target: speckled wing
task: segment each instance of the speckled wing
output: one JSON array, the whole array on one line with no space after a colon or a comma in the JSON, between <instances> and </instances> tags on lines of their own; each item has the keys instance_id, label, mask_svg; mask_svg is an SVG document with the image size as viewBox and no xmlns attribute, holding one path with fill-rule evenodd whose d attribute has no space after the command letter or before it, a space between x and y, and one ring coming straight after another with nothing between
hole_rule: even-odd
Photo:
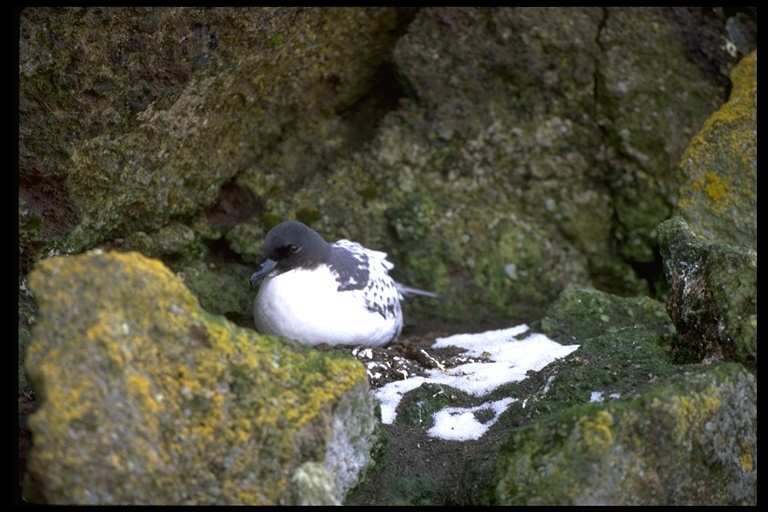
<instances>
[{"instance_id":1,"label":"speckled wing","mask_svg":"<svg viewBox=\"0 0 768 512\"><path fill-rule=\"evenodd\" d=\"M387 272L395 266L386 259L386 253L378 251L367 249L358 243L347 240L340 240L332 244L334 248L342 249L337 253L340 258L347 259L346 264L338 267L348 269L338 276L339 286L339 291L360 291L363 295L364 301L367 309L379 313L386 319L401 316L400 301L402 297L393 279Z\"/></svg>"}]
</instances>

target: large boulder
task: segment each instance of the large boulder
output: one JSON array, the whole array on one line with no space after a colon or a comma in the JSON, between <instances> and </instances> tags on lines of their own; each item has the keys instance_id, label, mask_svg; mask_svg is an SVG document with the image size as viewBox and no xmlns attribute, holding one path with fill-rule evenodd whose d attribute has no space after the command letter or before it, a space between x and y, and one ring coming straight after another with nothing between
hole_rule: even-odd
<instances>
[{"instance_id":1,"label":"large boulder","mask_svg":"<svg viewBox=\"0 0 768 512\"><path fill-rule=\"evenodd\" d=\"M731 70L732 91L727 102L709 117L703 127L688 145L678 168L680 188L679 199L675 211L694 231L710 240L753 249L757 249L757 52L753 51Z\"/></svg>"},{"instance_id":2,"label":"large boulder","mask_svg":"<svg viewBox=\"0 0 768 512\"><path fill-rule=\"evenodd\" d=\"M757 392L755 376L733 363L710 368L692 368L663 383L647 387L630 399L573 408L512 433L498 459L496 497L500 505L754 505L757 501Z\"/></svg>"},{"instance_id":3,"label":"large boulder","mask_svg":"<svg viewBox=\"0 0 768 512\"><path fill-rule=\"evenodd\" d=\"M372 464L371 451L378 442L378 405L369 393L365 369L356 360L340 354L325 354L295 343L259 336L255 331L238 328L223 318L206 313L180 279L159 262L136 254L94 252L72 257L60 257L39 261L29 279L40 311L26 360L28 375L38 395L39 409L28 419L34 442L28 457L29 474L25 494L31 501L59 504L241 504L339 503Z\"/></svg>"}]
</instances>

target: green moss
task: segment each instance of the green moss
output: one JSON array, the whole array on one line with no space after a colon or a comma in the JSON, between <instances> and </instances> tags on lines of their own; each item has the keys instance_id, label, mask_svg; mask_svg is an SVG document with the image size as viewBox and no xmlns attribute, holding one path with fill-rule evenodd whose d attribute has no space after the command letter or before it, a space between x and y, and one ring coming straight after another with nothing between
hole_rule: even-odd
<instances>
[{"instance_id":1,"label":"green moss","mask_svg":"<svg viewBox=\"0 0 768 512\"><path fill-rule=\"evenodd\" d=\"M432 426L434 421L433 414L439 410L451 404L455 404L457 394L455 390L446 386L428 383L425 383L415 390L407 394L403 401L399 404L398 408L397 423L413 427L417 426L426 430Z\"/></svg>"},{"instance_id":2,"label":"green moss","mask_svg":"<svg viewBox=\"0 0 768 512\"><path fill-rule=\"evenodd\" d=\"M282 33L278 33L274 35L269 39L269 45L273 46L277 46L282 42L284 38L284 34Z\"/></svg>"},{"instance_id":3,"label":"green moss","mask_svg":"<svg viewBox=\"0 0 768 512\"><path fill-rule=\"evenodd\" d=\"M379 192L378 187L374 184L369 184L357 190L358 193L363 199L368 201L377 199L379 196Z\"/></svg>"},{"instance_id":4,"label":"green moss","mask_svg":"<svg viewBox=\"0 0 768 512\"><path fill-rule=\"evenodd\" d=\"M550 306L545 315L533 326L562 343L576 343L623 328L641 326L657 334L661 345L667 347L671 344L675 332L664 303L646 297L622 298L588 287L575 285L566 288Z\"/></svg>"},{"instance_id":5,"label":"green moss","mask_svg":"<svg viewBox=\"0 0 768 512\"><path fill-rule=\"evenodd\" d=\"M262 252L264 239L266 234L263 227L260 222L254 220L237 224L226 232L225 237L229 248L235 253L241 256L245 262L255 263L259 262L263 256Z\"/></svg>"},{"instance_id":6,"label":"green moss","mask_svg":"<svg viewBox=\"0 0 768 512\"><path fill-rule=\"evenodd\" d=\"M387 211L387 217L393 230L401 242L411 242L425 240L430 232L432 223L437 213L437 201L428 190L419 188L408 191L393 190L389 199L389 207Z\"/></svg>"},{"instance_id":7,"label":"green moss","mask_svg":"<svg viewBox=\"0 0 768 512\"><path fill-rule=\"evenodd\" d=\"M265 233L285 220L279 215L272 212L264 212L262 215L262 219L264 226Z\"/></svg>"}]
</instances>

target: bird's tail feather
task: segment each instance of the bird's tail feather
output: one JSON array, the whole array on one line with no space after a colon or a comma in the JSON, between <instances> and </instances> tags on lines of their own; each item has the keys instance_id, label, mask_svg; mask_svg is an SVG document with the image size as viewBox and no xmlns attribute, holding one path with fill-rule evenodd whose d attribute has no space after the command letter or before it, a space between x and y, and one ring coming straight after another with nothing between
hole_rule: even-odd
<instances>
[{"instance_id":1,"label":"bird's tail feather","mask_svg":"<svg viewBox=\"0 0 768 512\"><path fill-rule=\"evenodd\" d=\"M442 300L444 298L435 293L419 289L404 285L401 283L396 282L395 285L399 292L405 296L412 295L417 295L429 297Z\"/></svg>"}]
</instances>

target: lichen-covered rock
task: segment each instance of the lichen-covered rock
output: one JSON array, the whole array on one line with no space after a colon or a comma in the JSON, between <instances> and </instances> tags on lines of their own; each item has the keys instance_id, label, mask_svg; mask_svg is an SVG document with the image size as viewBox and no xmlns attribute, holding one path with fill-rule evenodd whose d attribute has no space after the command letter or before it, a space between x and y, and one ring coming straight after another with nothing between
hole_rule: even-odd
<instances>
[{"instance_id":1,"label":"lichen-covered rock","mask_svg":"<svg viewBox=\"0 0 768 512\"><path fill-rule=\"evenodd\" d=\"M134 253L103 253L99 251L72 257L58 257L40 261L28 278L40 311L28 352L26 369L40 400L39 410L28 420L35 441L28 457L29 478L24 490L29 499L51 503L104 504L261 504L291 503L305 499L291 482L304 481L293 473L307 461L321 464L332 483L332 500L340 501L371 463L370 452L378 437L377 402L370 396L364 366L339 353L323 353L292 343L264 337L204 311L182 281L159 262Z\"/></svg>"},{"instance_id":2,"label":"lichen-covered rock","mask_svg":"<svg viewBox=\"0 0 768 512\"><path fill-rule=\"evenodd\" d=\"M604 334L608 331L641 325L657 333L661 344L668 345L674 333L674 328L662 302L646 297L622 298L588 287L575 285L565 289L550 306L544 316L535 325L548 335L563 343L580 343L587 339Z\"/></svg>"},{"instance_id":3,"label":"lichen-covered rock","mask_svg":"<svg viewBox=\"0 0 768 512\"><path fill-rule=\"evenodd\" d=\"M389 49L412 8L147 8L121 7L113 8L37 8L20 12L19 57L20 175L19 198L21 261L25 266L54 248L71 254L140 230L151 232L178 218L188 218L215 204L213 213L226 211L225 225L258 214L259 200L245 193L240 203L232 200L239 188L228 181L244 169L255 166L264 186L271 181L266 170L276 168L283 178L293 182L345 149L347 138L357 140L370 128L358 129L355 115L336 114L360 105Z\"/></svg>"},{"instance_id":4,"label":"lichen-covered rock","mask_svg":"<svg viewBox=\"0 0 768 512\"><path fill-rule=\"evenodd\" d=\"M755 50L731 70L732 89L729 100L707 120L700 132L691 141L682 158L679 166L680 182L679 199L676 212L696 232L713 241L719 241L757 249L757 53Z\"/></svg>"},{"instance_id":5,"label":"lichen-covered rock","mask_svg":"<svg viewBox=\"0 0 768 512\"><path fill-rule=\"evenodd\" d=\"M206 309L250 326L249 266L257 260L265 231L283 219L297 217L330 238L347 237L390 253L398 280L440 292L452 300L407 302L408 313L465 324L483 319L536 318L560 295L565 315L576 315L578 295L599 313L575 328L588 339L571 361L572 379L566 385L555 379L544 399L526 402L540 416L584 397L592 383L652 371L655 378L669 370L661 345L670 339L669 323L648 300L614 304L615 297L560 292L575 282L626 296L652 292L661 274L655 226L668 216L680 190L681 215L705 220L714 212L726 231L734 222L747 232L753 227L748 205L755 195L747 180L704 168L755 163L752 123L756 53L733 71L733 95L690 146L697 166L670 173L688 141L725 99L728 70L754 47L756 12L745 10L727 20L722 8L286 8L39 8L22 10L19 39L19 251L23 275L38 258L97 247L142 251L180 273ZM734 359L750 361L757 318L733 306L722 324L734 339ZM310 502L328 502L324 475L309 465L288 479L320 491ZM37 313L29 304L22 275L19 280L20 348ZM345 449L324 456L339 463L334 478L355 472ZM552 330L566 337L575 323L549 309ZM607 370L585 373L613 349ZM204 332L235 328L217 319ZM748 285L731 300L749 304ZM340 439L364 438L363 430L341 434ZM180 343L194 345L195 330Z\"/></svg>"},{"instance_id":6,"label":"lichen-covered rock","mask_svg":"<svg viewBox=\"0 0 768 512\"><path fill-rule=\"evenodd\" d=\"M679 217L675 217L659 225L660 247L669 287L667 309L675 325L678 335L674 349L676 360L680 362L699 362L703 360L727 360L740 362L754 369L757 363L757 251L748 247L708 240L696 233Z\"/></svg>"},{"instance_id":7,"label":"lichen-covered rock","mask_svg":"<svg viewBox=\"0 0 768 512\"><path fill-rule=\"evenodd\" d=\"M723 52L713 52L704 67L700 55L722 40L722 31L714 21L715 15L696 10L652 8L604 9L597 43L602 51L596 62L595 94L597 122L605 136L604 162L606 166L605 179L612 191L612 204L618 248L626 260L636 264L651 263L656 257L656 226L668 217L675 203L678 184L672 172L691 137L709 113L721 104L722 93L716 85L722 85L719 76L707 76L707 67L720 65L729 57ZM696 52L689 52L688 32L696 29Z\"/></svg>"},{"instance_id":8,"label":"lichen-covered rock","mask_svg":"<svg viewBox=\"0 0 768 512\"><path fill-rule=\"evenodd\" d=\"M551 366L555 377L546 385L547 391L527 405L520 413L530 421L538 419L574 406L583 405L597 397L601 400L609 400L613 397L625 397L661 378L665 378L679 372L674 366L669 352L675 330L662 302L647 298L623 298L586 287L573 286L566 289L550 307L544 317L532 326L561 343L578 344L580 348L563 361Z\"/></svg>"},{"instance_id":9,"label":"lichen-covered rock","mask_svg":"<svg viewBox=\"0 0 768 512\"><path fill-rule=\"evenodd\" d=\"M757 501L757 393L755 377L739 365L730 363L708 367L690 368L685 372L643 391L634 398L573 408L547 419L515 431L502 449L496 469L496 501L503 505L755 505Z\"/></svg>"},{"instance_id":10,"label":"lichen-covered rock","mask_svg":"<svg viewBox=\"0 0 768 512\"><path fill-rule=\"evenodd\" d=\"M532 332L544 332L562 344L579 344L578 349L538 370L527 372L527 378L502 385L480 398L449 385L426 382L406 393L397 408L397 419L386 428L399 443L385 454L380 467L363 489L356 490L350 497L349 505L380 504L435 504L446 505L495 503L492 477L500 448L514 431L525 425L543 421L570 408L583 406L592 401L609 402L618 398L631 398L648 385L678 374L666 347L674 330L663 303L646 298L623 298L585 287L573 286L563 292L540 323L532 325ZM478 440L461 442L436 439L427 432L436 422L435 413L446 407L475 408L474 419L482 424L489 421L488 409L476 408L483 403L513 399L508 409L497 417ZM447 468L442 470L428 470L426 466ZM479 367L484 363L480 360L472 365ZM370 495L377 495L378 501L371 500ZM479 374L467 377L471 382Z\"/></svg>"},{"instance_id":11,"label":"lichen-covered rock","mask_svg":"<svg viewBox=\"0 0 768 512\"><path fill-rule=\"evenodd\" d=\"M340 503L336 497L333 479L323 465L315 462L306 462L299 467L293 474L291 478L291 482L293 486L295 504L301 506L306 506L339 505Z\"/></svg>"},{"instance_id":12,"label":"lichen-covered rock","mask_svg":"<svg viewBox=\"0 0 768 512\"><path fill-rule=\"evenodd\" d=\"M647 298L625 298L581 286L572 286L562 293L532 330L542 332L563 343L580 345L577 350L518 381L497 387L485 400L516 399L477 441L435 447L441 443L452 443L428 437L424 431L433 425L432 413L448 405L466 407L478 405L470 395L449 386L425 384L405 394L397 409L397 420L388 429L397 440L430 461L424 462L412 454L405 470L395 447L388 452L366 489L353 492L350 504L388 503L477 504L673 503L718 503L749 503L753 498L756 469L756 421L756 379L737 365L688 366L674 364L669 350L675 330L664 303ZM417 481L429 485L414 497L400 485ZM597 442L602 434L614 436L616 446L607 447ZM711 480L723 478L707 497L702 490ZM688 438L693 440L695 459L685 457ZM712 467L718 475L708 475L705 469L690 470L689 464ZM426 465L450 467L446 471L425 471ZM716 405L708 381L720 395ZM374 492L380 501L364 501ZM475 413L475 419L484 423L488 418ZM732 429L734 436L723 438Z\"/></svg>"},{"instance_id":13,"label":"lichen-covered rock","mask_svg":"<svg viewBox=\"0 0 768 512\"><path fill-rule=\"evenodd\" d=\"M671 213L678 187L673 169L689 140L711 112L720 106L723 95L719 78L712 78L688 51L674 12L665 9L427 8L420 11L395 47L392 56L407 93L396 111L385 117L368 147L332 164L328 173L314 175L287 201L266 199L265 206L286 219L309 213L315 229L329 236L350 236L370 247L388 248L401 279L452 296L451 303L425 306L432 317L538 317L568 284L590 284L621 295L648 293L656 283L653 275L640 275L643 268L659 268L655 227ZM713 24L697 27L702 40L716 37L717 27Z\"/></svg>"},{"instance_id":14,"label":"lichen-covered rock","mask_svg":"<svg viewBox=\"0 0 768 512\"><path fill-rule=\"evenodd\" d=\"M513 421L526 426L512 430L497 459L495 503L505 505L644 504L753 504L756 499L756 378L740 365L684 366L674 364L670 352L675 330L663 303L645 298L621 298L575 285L562 293L536 327L558 340L581 345L571 356L542 370L536 395L518 410Z\"/></svg>"},{"instance_id":15,"label":"lichen-covered rock","mask_svg":"<svg viewBox=\"0 0 768 512\"><path fill-rule=\"evenodd\" d=\"M353 239L390 253L398 279L451 296L453 301L415 301L407 306L413 315L477 320L536 317L570 283L590 284L623 296L651 292L659 271L654 227L669 214L679 185L670 170L687 142L724 97L723 73L736 59L711 43L726 36L723 10L588 8L141 8L31 9L22 11L20 29L20 135L19 238L22 269L52 251L72 253L99 246L157 254L177 272L193 269L199 277L187 283L212 311L242 323L250 307L230 286L216 291L207 283L233 279L258 258L260 237L275 223L288 218L300 219L328 237Z\"/></svg>"}]
</instances>

